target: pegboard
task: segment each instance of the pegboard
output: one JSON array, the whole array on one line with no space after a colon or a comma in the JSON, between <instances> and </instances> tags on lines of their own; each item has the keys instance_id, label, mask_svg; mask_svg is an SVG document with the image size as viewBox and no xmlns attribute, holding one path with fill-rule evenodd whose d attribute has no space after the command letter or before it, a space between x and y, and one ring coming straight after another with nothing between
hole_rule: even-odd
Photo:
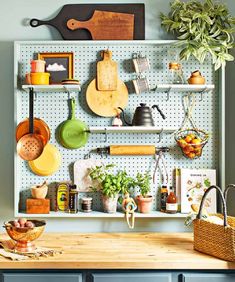
<instances>
[{"instance_id":1,"label":"pegboard","mask_svg":"<svg viewBox=\"0 0 235 282\"><path fill-rule=\"evenodd\" d=\"M30 197L30 187L46 180L50 183L62 181L73 180L73 164L76 160L81 159L92 149L103 147L113 144L154 144L158 146L168 146L171 150L166 156L166 160L170 183L172 185L174 168L213 168L218 169L219 149L219 101L218 86L213 92L203 94L203 100L200 102L200 94L196 99L196 103L193 114L194 119L198 127L202 128L210 133L210 139L204 150L201 158L194 160L184 158L179 148L175 147L175 142L172 134L164 134L161 143L157 144L158 136L154 134L108 134L108 143L104 143L104 136L100 134L91 134L88 142L85 147L75 150L69 150L64 148L56 141L55 134L56 129L60 123L68 118L69 112L67 101L68 97L67 93L46 92L38 94L34 104L34 116L42 119L49 125L52 135L50 142L56 145L61 153L63 162L59 171L50 177L41 177L34 175L30 170L26 161L22 161L16 154L15 171L15 187L16 197L15 204L17 213L19 205L22 212L25 208L25 199ZM140 52L149 58L151 70L143 74L148 77L151 89L155 87L157 83L166 83L168 61L167 56L169 48L176 48L171 43L154 41L136 41L132 42L114 41L107 42L103 41L90 42L49 41L51 42L16 42L15 47L15 102L16 107L15 126L29 115L28 111L29 95L21 87L26 73L30 72L30 61L40 52L74 52L74 76L81 81L81 92L71 94L76 100L76 117L84 122L89 126L109 126L112 118L105 118L97 116L90 111L86 103L85 95L87 86L96 75L96 64L100 58L100 51L109 48L113 54L113 59L119 64L119 76L127 85L131 85L131 80L136 78L133 68L131 59L134 53ZM136 107L142 102L148 105L158 104L160 108L166 116L166 120L162 120L158 112L154 113L155 125L160 128L180 128L184 115L182 104L182 98L186 93L170 92L170 99L166 102L166 94L159 92L150 92L139 95L129 92L129 101L126 109L127 117L131 118ZM138 172L143 172L150 169L153 174L154 168L154 161L152 157L135 156L121 157L109 157L102 160L106 163L115 163L118 169L126 169L127 173L134 177ZM218 85L218 78L213 69L212 63L208 58L202 66L195 60L191 60L182 63L185 77L189 77L192 71L199 69L206 78L208 84ZM160 177L158 173L156 184L152 183L151 192L154 197L153 210L159 209L158 194L160 182ZM92 193L94 210L101 210L100 193ZM54 190L50 188L50 197L53 198ZM100 159L100 155L92 155L95 159ZM79 198L83 197L84 193L80 193Z\"/></svg>"}]
</instances>

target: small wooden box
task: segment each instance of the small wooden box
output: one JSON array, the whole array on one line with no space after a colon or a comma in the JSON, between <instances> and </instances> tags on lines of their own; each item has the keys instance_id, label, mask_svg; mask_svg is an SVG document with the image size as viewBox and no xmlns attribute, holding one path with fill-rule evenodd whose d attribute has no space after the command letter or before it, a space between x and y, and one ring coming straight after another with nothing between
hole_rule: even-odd
<instances>
[{"instance_id":1,"label":"small wooden box","mask_svg":"<svg viewBox=\"0 0 235 282\"><path fill-rule=\"evenodd\" d=\"M29 214L49 214L50 212L50 199L27 199L26 202L26 213Z\"/></svg>"}]
</instances>

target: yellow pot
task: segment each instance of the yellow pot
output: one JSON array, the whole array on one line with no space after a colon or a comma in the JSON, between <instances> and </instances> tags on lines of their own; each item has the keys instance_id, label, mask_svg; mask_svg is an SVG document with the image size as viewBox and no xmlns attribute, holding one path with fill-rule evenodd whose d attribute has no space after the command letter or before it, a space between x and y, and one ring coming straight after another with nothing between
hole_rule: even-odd
<instances>
[{"instance_id":1,"label":"yellow pot","mask_svg":"<svg viewBox=\"0 0 235 282\"><path fill-rule=\"evenodd\" d=\"M49 85L49 81L50 73L48 73L44 72L46 73L41 72L43 73L30 73L30 78L32 86L33 85Z\"/></svg>"}]
</instances>

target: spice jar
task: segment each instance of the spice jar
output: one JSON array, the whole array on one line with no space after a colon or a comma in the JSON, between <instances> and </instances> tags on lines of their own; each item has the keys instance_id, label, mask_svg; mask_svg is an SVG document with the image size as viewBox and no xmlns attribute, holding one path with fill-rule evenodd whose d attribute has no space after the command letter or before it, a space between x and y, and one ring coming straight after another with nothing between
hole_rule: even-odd
<instances>
[{"instance_id":1,"label":"spice jar","mask_svg":"<svg viewBox=\"0 0 235 282\"><path fill-rule=\"evenodd\" d=\"M178 209L177 197L176 196L171 186L170 188L170 192L167 198L166 207L166 211L167 213L171 213L172 214L177 213Z\"/></svg>"},{"instance_id":2,"label":"spice jar","mask_svg":"<svg viewBox=\"0 0 235 282\"><path fill-rule=\"evenodd\" d=\"M184 84L185 82L184 76L183 73L181 64L177 62L170 62L169 64L168 75L169 83L172 84Z\"/></svg>"},{"instance_id":3,"label":"spice jar","mask_svg":"<svg viewBox=\"0 0 235 282\"><path fill-rule=\"evenodd\" d=\"M184 84L185 82L184 73L183 75L182 65L180 64L180 60L179 55L176 49L171 49L167 51L169 52L168 53L167 57L168 61L168 74L167 76L169 85L170 84Z\"/></svg>"},{"instance_id":4,"label":"spice jar","mask_svg":"<svg viewBox=\"0 0 235 282\"><path fill-rule=\"evenodd\" d=\"M160 193L161 193L161 209L159 209L163 212L166 212L166 205L168 194L168 192L167 185L162 185Z\"/></svg>"},{"instance_id":5,"label":"spice jar","mask_svg":"<svg viewBox=\"0 0 235 282\"><path fill-rule=\"evenodd\" d=\"M81 207L82 205L82 211L85 212L91 212L92 210L92 198L90 197L85 197L87 198L82 198L82 202Z\"/></svg>"},{"instance_id":6,"label":"spice jar","mask_svg":"<svg viewBox=\"0 0 235 282\"><path fill-rule=\"evenodd\" d=\"M69 198L69 210L68 208L69 213L77 213L78 211L78 191L76 189L76 185L70 185Z\"/></svg>"}]
</instances>

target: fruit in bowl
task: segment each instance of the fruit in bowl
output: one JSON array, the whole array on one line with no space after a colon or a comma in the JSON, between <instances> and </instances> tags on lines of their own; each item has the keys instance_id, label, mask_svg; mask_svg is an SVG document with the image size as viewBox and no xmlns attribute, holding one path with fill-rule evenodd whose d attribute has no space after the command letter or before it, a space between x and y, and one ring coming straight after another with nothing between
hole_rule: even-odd
<instances>
[{"instance_id":1,"label":"fruit in bowl","mask_svg":"<svg viewBox=\"0 0 235 282\"><path fill-rule=\"evenodd\" d=\"M15 250L22 253L25 252L30 252L36 249L35 245L33 241L37 239L43 232L45 228L46 222L42 220L28 220L24 218L19 218L18 220L14 220L10 221L4 223L4 227L10 238L16 241Z\"/></svg>"},{"instance_id":2,"label":"fruit in bowl","mask_svg":"<svg viewBox=\"0 0 235 282\"><path fill-rule=\"evenodd\" d=\"M178 132L175 138L178 145L181 149L185 157L192 159L193 159L197 158L201 156L203 147L207 143L208 139L208 134L202 131L190 130L184 130L186 131Z\"/></svg>"}]
</instances>

